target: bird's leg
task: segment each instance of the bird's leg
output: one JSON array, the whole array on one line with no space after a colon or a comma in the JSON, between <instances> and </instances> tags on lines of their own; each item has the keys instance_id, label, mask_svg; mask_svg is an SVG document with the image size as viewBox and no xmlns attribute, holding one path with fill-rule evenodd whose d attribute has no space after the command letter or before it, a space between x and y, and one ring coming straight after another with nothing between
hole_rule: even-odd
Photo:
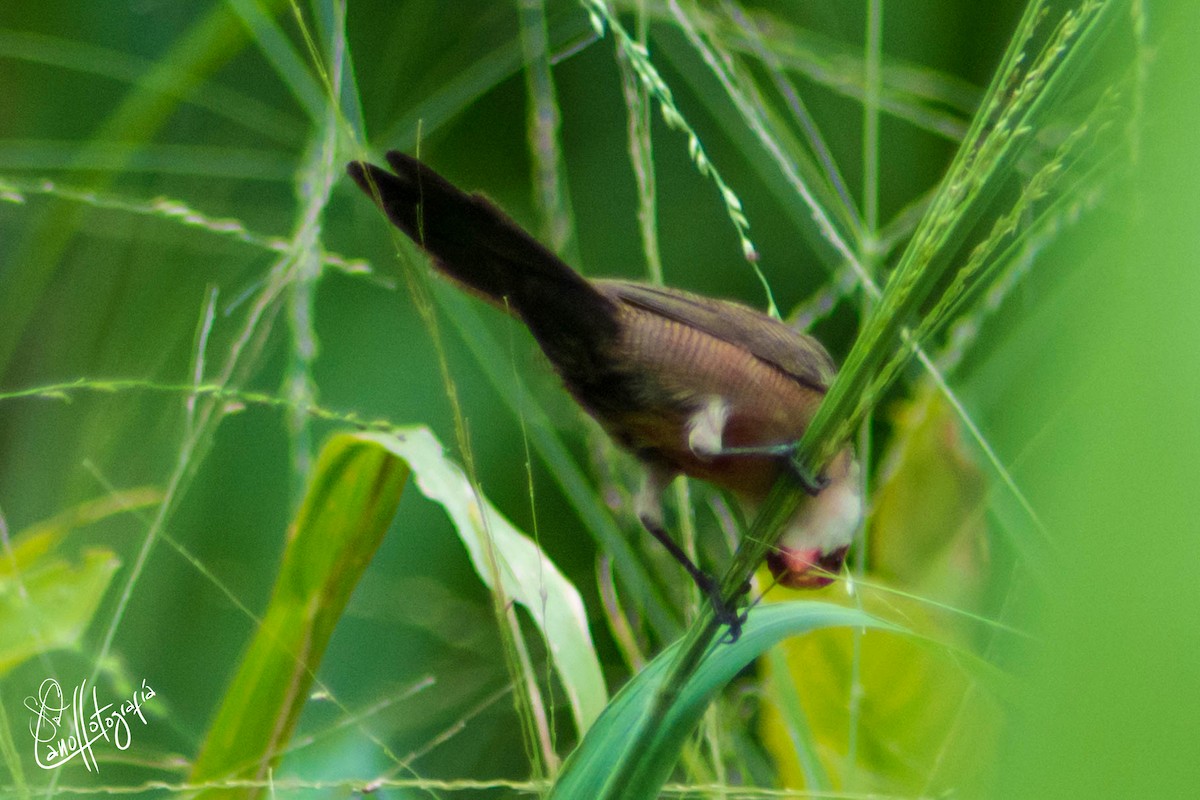
<instances>
[{"instance_id":1,"label":"bird's leg","mask_svg":"<svg viewBox=\"0 0 1200 800\"><path fill-rule=\"evenodd\" d=\"M666 530L662 515L661 494L675 475L667 470L650 466L647 471L646 480L636 499L636 511L643 526L654 537L689 574L699 589L712 604L717 621L728 626L731 643L738 640L746 616L729 607L721 597L719 584L713 577L697 566L683 549L677 544Z\"/></svg>"},{"instance_id":2,"label":"bird's leg","mask_svg":"<svg viewBox=\"0 0 1200 800\"><path fill-rule=\"evenodd\" d=\"M737 447L726 447L723 443L724 428L730 413L729 403L723 398L714 394L688 421L688 444L693 453L705 459L732 456L767 457L787 457L788 467L808 495L815 496L828 485L829 479L824 476L814 478L792 458L797 450L794 442Z\"/></svg>"}]
</instances>

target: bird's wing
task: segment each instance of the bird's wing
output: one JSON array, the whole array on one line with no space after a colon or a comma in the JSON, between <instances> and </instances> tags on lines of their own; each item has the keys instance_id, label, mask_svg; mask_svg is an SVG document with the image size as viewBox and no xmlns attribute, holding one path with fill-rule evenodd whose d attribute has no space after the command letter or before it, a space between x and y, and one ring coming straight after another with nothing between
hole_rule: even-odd
<instances>
[{"instance_id":1,"label":"bird's wing","mask_svg":"<svg viewBox=\"0 0 1200 800\"><path fill-rule=\"evenodd\" d=\"M736 346L742 347L761 360L771 364L803 384L821 392L826 391L836 372L836 367L825 349L817 340L798 331L784 323L739 303L709 298L674 289L621 280L598 280L594 282L601 291L614 299L690 326Z\"/></svg>"}]
</instances>

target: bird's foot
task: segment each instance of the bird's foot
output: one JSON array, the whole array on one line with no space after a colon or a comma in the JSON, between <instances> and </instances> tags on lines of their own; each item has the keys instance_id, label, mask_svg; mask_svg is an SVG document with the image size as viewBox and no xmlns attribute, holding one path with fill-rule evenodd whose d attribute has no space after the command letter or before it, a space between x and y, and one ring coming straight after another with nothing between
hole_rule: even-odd
<instances>
[{"instance_id":1,"label":"bird's foot","mask_svg":"<svg viewBox=\"0 0 1200 800\"><path fill-rule=\"evenodd\" d=\"M728 630L721 642L735 643L740 637L742 626L748 618L748 610L740 611L726 603L722 597L716 580L706 573L701 573L695 579L698 587L708 598L714 610L714 617L719 624L727 626ZM743 585L733 603L735 603L751 589L748 581Z\"/></svg>"},{"instance_id":2,"label":"bird's foot","mask_svg":"<svg viewBox=\"0 0 1200 800\"><path fill-rule=\"evenodd\" d=\"M816 496L829 485L830 479L824 474L815 477L802 465L794 458L789 458L788 463L790 470L806 493L811 496Z\"/></svg>"}]
</instances>

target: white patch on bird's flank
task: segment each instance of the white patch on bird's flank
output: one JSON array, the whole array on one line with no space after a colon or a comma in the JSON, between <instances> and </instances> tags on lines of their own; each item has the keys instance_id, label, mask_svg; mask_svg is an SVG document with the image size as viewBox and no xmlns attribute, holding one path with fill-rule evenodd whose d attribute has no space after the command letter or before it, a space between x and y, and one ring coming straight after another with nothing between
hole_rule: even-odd
<instances>
[{"instance_id":1,"label":"white patch on bird's flank","mask_svg":"<svg viewBox=\"0 0 1200 800\"><path fill-rule=\"evenodd\" d=\"M730 405L726 399L718 395L711 395L703 406L688 420L688 445L692 452L701 457L714 457L723 451L723 432L730 413Z\"/></svg>"}]
</instances>

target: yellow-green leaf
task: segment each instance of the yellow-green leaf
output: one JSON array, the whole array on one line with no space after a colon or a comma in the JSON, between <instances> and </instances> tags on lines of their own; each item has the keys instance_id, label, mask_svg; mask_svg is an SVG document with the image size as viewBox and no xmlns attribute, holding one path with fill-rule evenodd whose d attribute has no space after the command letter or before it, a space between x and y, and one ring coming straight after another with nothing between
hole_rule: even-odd
<instances>
[{"instance_id":1,"label":"yellow-green leaf","mask_svg":"<svg viewBox=\"0 0 1200 800\"><path fill-rule=\"evenodd\" d=\"M13 537L10 547L0 555L0 676L28 658L53 650L74 646L91 621L119 565L117 557L108 549L88 549L75 564L56 555L57 548L71 531L113 515L157 502L160 498L158 490L139 488L108 495L79 505L22 530Z\"/></svg>"}]
</instances>

